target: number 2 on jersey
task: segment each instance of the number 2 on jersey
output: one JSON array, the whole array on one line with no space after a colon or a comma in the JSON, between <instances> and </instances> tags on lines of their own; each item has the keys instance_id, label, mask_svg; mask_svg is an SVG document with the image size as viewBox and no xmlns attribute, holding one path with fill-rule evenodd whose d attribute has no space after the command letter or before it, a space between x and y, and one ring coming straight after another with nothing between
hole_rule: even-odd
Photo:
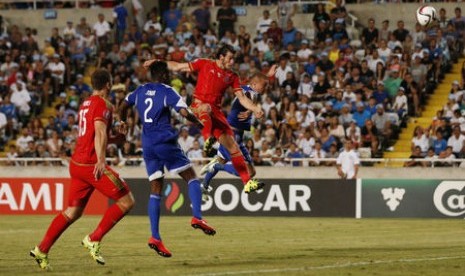
<instances>
[{"instance_id":1,"label":"number 2 on jersey","mask_svg":"<svg viewBox=\"0 0 465 276\"><path fill-rule=\"evenodd\" d=\"M81 109L79 113L79 131L78 135L80 136L84 136L86 132L86 127L87 121L86 117L85 117L89 109Z\"/></svg>"},{"instance_id":2,"label":"number 2 on jersey","mask_svg":"<svg viewBox=\"0 0 465 276\"><path fill-rule=\"evenodd\" d=\"M152 123L153 121L153 119L148 117L148 113L149 113L153 106L153 102L152 98L146 98L144 102L147 106L144 112L144 122L147 123Z\"/></svg>"}]
</instances>

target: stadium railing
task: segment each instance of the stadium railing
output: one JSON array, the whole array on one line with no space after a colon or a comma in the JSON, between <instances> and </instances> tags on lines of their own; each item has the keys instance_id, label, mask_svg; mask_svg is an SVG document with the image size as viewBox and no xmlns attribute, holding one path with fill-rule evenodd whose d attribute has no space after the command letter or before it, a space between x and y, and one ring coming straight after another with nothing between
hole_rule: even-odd
<instances>
[{"instance_id":1,"label":"stadium railing","mask_svg":"<svg viewBox=\"0 0 465 276\"><path fill-rule=\"evenodd\" d=\"M394 164L414 161L417 162L427 162L433 164L427 167L437 167L437 164L448 164L449 168L453 164L458 167L465 159L465 158L449 159L435 159L431 160L427 159L407 158L360 158L361 165L384 164L384 167L389 167ZM63 158L32 158L26 157L10 158L4 157L0 159L0 166L13 162L17 166L36 166L28 163L37 162L54 162L59 163L64 166L69 162L69 159ZM288 164L293 164L293 162L336 162L338 158L283 158L280 160ZM126 162L144 162L143 158L136 157L134 158L120 158L119 160L125 162L119 162L120 164ZM191 162L206 162L212 160L212 158L191 158ZM263 161L272 161L272 158L262 158ZM115 161L115 158L107 158L107 162ZM301 165L296 167L303 167Z\"/></svg>"}]
</instances>

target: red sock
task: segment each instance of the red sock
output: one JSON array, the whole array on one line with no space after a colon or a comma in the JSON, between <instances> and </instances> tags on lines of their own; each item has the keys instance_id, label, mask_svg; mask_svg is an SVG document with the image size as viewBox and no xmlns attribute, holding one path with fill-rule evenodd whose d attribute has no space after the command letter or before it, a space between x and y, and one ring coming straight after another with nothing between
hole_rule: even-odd
<instances>
[{"instance_id":1,"label":"red sock","mask_svg":"<svg viewBox=\"0 0 465 276\"><path fill-rule=\"evenodd\" d=\"M202 112L199 116L199 120L203 123L204 126L202 130L202 135L204 138L206 140L212 136L212 120L210 114L206 112Z\"/></svg>"},{"instance_id":2,"label":"red sock","mask_svg":"<svg viewBox=\"0 0 465 276\"><path fill-rule=\"evenodd\" d=\"M250 175L244 158L241 152L237 151L233 153L231 153L231 160L233 165L235 169L238 173L244 185L250 180Z\"/></svg>"},{"instance_id":3,"label":"red sock","mask_svg":"<svg viewBox=\"0 0 465 276\"><path fill-rule=\"evenodd\" d=\"M71 224L71 223L68 217L67 217L62 213L60 213L54 218L49 227L42 241L39 246L38 246L41 251L45 253L48 253L50 249L56 241L61 235Z\"/></svg>"},{"instance_id":4,"label":"red sock","mask_svg":"<svg viewBox=\"0 0 465 276\"><path fill-rule=\"evenodd\" d=\"M97 227L92 234L89 235L91 241L100 241L106 233L108 233L118 221L122 219L125 215L118 205L114 204L108 208L102 219Z\"/></svg>"}]
</instances>

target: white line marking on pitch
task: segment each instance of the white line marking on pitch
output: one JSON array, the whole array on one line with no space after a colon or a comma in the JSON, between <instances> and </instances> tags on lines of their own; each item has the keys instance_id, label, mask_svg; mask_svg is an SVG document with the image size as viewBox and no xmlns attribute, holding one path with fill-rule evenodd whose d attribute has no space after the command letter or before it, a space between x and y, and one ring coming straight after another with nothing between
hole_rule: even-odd
<instances>
[{"instance_id":1,"label":"white line marking on pitch","mask_svg":"<svg viewBox=\"0 0 465 276\"><path fill-rule=\"evenodd\" d=\"M208 273L200 274L194 274L200 276L211 276L232 275L251 274L260 273L264 274L265 273L292 272L299 271L322 270L327 269L343 268L360 266L369 265L380 264L403 263L408 263L428 261L450 260L453 259L465 259L465 256L443 256L445 257L423 258L408 259L390 260L382 260L370 261L356 262L352 263L350 262L343 264L326 265L320 266L313 266L294 268L274 269L252 270L243 271L227 272Z\"/></svg>"}]
</instances>

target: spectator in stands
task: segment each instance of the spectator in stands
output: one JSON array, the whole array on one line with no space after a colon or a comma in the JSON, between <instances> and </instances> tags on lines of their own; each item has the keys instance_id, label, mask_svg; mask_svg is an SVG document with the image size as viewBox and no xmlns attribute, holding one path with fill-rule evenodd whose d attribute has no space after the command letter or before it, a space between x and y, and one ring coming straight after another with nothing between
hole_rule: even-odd
<instances>
[{"instance_id":1,"label":"spectator in stands","mask_svg":"<svg viewBox=\"0 0 465 276\"><path fill-rule=\"evenodd\" d=\"M105 16L101 13L99 14L98 15L98 21L94 24L93 28L97 40L97 44L99 48L99 50L104 50L104 51L108 50L108 44L109 34L111 30L109 23L105 20Z\"/></svg>"},{"instance_id":2,"label":"spectator in stands","mask_svg":"<svg viewBox=\"0 0 465 276\"><path fill-rule=\"evenodd\" d=\"M369 47L372 45L376 45L378 41L379 34L378 30L375 26L375 21L373 18L369 18L368 21L368 27L367 27L363 29L361 38L363 47Z\"/></svg>"},{"instance_id":3,"label":"spectator in stands","mask_svg":"<svg viewBox=\"0 0 465 276\"><path fill-rule=\"evenodd\" d=\"M318 31L322 31L322 29L320 29L320 23L323 22L329 22L331 19L328 13L326 13L324 4L320 3L318 3L314 14L313 21L313 25L314 29Z\"/></svg>"},{"instance_id":4,"label":"spectator in stands","mask_svg":"<svg viewBox=\"0 0 465 276\"><path fill-rule=\"evenodd\" d=\"M322 148L322 144L318 139L315 143L314 148L311 154L310 153L310 158L312 159L309 164L312 166L319 166L321 162L321 159L323 159L326 157L326 153Z\"/></svg>"},{"instance_id":5,"label":"spectator in stands","mask_svg":"<svg viewBox=\"0 0 465 276\"><path fill-rule=\"evenodd\" d=\"M398 93L395 98L394 101L393 107L393 111L397 113L399 117L399 118L403 118L404 115L408 114L408 103L407 98L405 95L405 88L401 86L402 87L399 87Z\"/></svg>"},{"instance_id":6,"label":"spectator in stands","mask_svg":"<svg viewBox=\"0 0 465 276\"><path fill-rule=\"evenodd\" d=\"M353 117L357 124L357 126L361 128L365 126L367 120L371 119L371 115L369 111L365 109L365 107L363 103L362 102L358 102L356 105L356 112L354 112Z\"/></svg>"},{"instance_id":7,"label":"spectator in stands","mask_svg":"<svg viewBox=\"0 0 465 276\"><path fill-rule=\"evenodd\" d=\"M170 28L172 30L176 30L177 28L182 15L182 13L176 6L176 2L174 1L170 1L169 8L169 9L163 12L163 16L162 16L164 24L166 28Z\"/></svg>"},{"instance_id":8,"label":"spectator in stands","mask_svg":"<svg viewBox=\"0 0 465 276\"><path fill-rule=\"evenodd\" d=\"M296 37L297 31L293 24L293 21L289 19L287 22L286 26L283 33L283 40L282 38L283 47L287 48L288 45L294 42Z\"/></svg>"},{"instance_id":9,"label":"spectator in stands","mask_svg":"<svg viewBox=\"0 0 465 276\"><path fill-rule=\"evenodd\" d=\"M361 141L362 147L367 147L371 149L372 156L376 155L378 151L378 147L379 143L378 136L379 133L376 127L371 119L367 119L361 129Z\"/></svg>"},{"instance_id":10,"label":"spectator in stands","mask_svg":"<svg viewBox=\"0 0 465 276\"><path fill-rule=\"evenodd\" d=\"M211 14L210 12L209 5L208 1L205 0L201 2L201 7L197 8L192 14L194 18L196 25L203 34L205 34L210 27Z\"/></svg>"},{"instance_id":11,"label":"spectator in stands","mask_svg":"<svg viewBox=\"0 0 465 276\"><path fill-rule=\"evenodd\" d=\"M460 7L456 7L454 10L456 16L449 21L454 25L455 29L458 34L457 40L458 44L458 49L457 49L459 53L462 53L464 48L465 34L465 17L462 16L461 13L462 12Z\"/></svg>"},{"instance_id":12,"label":"spectator in stands","mask_svg":"<svg viewBox=\"0 0 465 276\"><path fill-rule=\"evenodd\" d=\"M427 151L428 150L430 146L430 142L429 131L425 132L423 128L420 126L416 126L414 130L414 136L411 141L411 149L413 153L415 151L415 147L420 147L420 150L423 156L425 156Z\"/></svg>"},{"instance_id":13,"label":"spectator in stands","mask_svg":"<svg viewBox=\"0 0 465 276\"><path fill-rule=\"evenodd\" d=\"M399 20L397 23L397 29L393 31L392 35L393 34L396 40L400 41L401 43L404 42L406 37L409 33L409 31L405 29L405 25L403 20Z\"/></svg>"},{"instance_id":14,"label":"spectator in stands","mask_svg":"<svg viewBox=\"0 0 465 276\"><path fill-rule=\"evenodd\" d=\"M259 150L258 149L254 149L252 152L252 158L254 166L270 166L270 163L266 161L265 162L259 154Z\"/></svg>"},{"instance_id":15,"label":"spectator in stands","mask_svg":"<svg viewBox=\"0 0 465 276\"><path fill-rule=\"evenodd\" d=\"M266 33L270 27L273 20L270 18L270 14L269 10L264 10L263 12L263 16L259 18L256 28L257 33L262 35Z\"/></svg>"},{"instance_id":16,"label":"spectator in stands","mask_svg":"<svg viewBox=\"0 0 465 276\"><path fill-rule=\"evenodd\" d=\"M125 6L124 5L124 1L120 1L120 2L113 10L113 24L115 27L115 42L120 44L123 40L123 35L125 34L127 27L128 17L129 15L127 10Z\"/></svg>"},{"instance_id":17,"label":"spectator in stands","mask_svg":"<svg viewBox=\"0 0 465 276\"><path fill-rule=\"evenodd\" d=\"M217 12L217 21L219 22L218 27L218 39L222 39L226 32L227 31L234 32L234 24L237 20L237 16L235 11L231 6L230 0L223 0L222 2L222 6Z\"/></svg>"},{"instance_id":18,"label":"spectator in stands","mask_svg":"<svg viewBox=\"0 0 465 276\"><path fill-rule=\"evenodd\" d=\"M434 151L434 154L438 156L444 151L445 151L447 146L447 142L443 137L443 135L441 131L436 131L435 139L433 141L433 145L432 147Z\"/></svg>"},{"instance_id":19,"label":"spectator in stands","mask_svg":"<svg viewBox=\"0 0 465 276\"><path fill-rule=\"evenodd\" d=\"M195 139L194 137L190 136L188 132L189 128L185 126L184 125L181 129L178 140L178 142L184 152L188 152L193 146Z\"/></svg>"},{"instance_id":20,"label":"spectator in stands","mask_svg":"<svg viewBox=\"0 0 465 276\"><path fill-rule=\"evenodd\" d=\"M29 133L27 128L23 128L21 131L21 136L17 138L16 142L16 146L19 152L19 155L22 155L28 148L28 142L33 141L33 138Z\"/></svg>"},{"instance_id":21,"label":"spectator in stands","mask_svg":"<svg viewBox=\"0 0 465 276\"><path fill-rule=\"evenodd\" d=\"M436 166L447 167L457 166L457 163L453 161L458 158L453 154L453 151L452 146L447 146L446 150L439 155L439 159L441 160L445 160L442 162L438 162Z\"/></svg>"},{"instance_id":22,"label":"spectator in stands","mask_svg":"<svg viewBox=\"0 0 465 276\"><path fill-rule=\"evenodd\" d=\"M86 30L91 29L91 27L87 22L87 21L86 17L82 17L81 16L80 21L76 26L76 33L82 36L83 36Z\"/></svg>"},{"instance_id":23,"label":"spectator in stands","mask_svg":"<svg viewBox=\"0 0 465 276\"><path fill-rule=\"evenodd\" d=\"M344 5L342 0L336 0L336 5L335 7L331 9L330 16L332 21L334 22L338 19L342 19L344 22L347 16L347 11Z\"/></svg>"},{"instance_id":24,"label":"spectator in stands","mask_svg":"<svg viewBox=\"0 0 465 276\"><path fill-rule=\"evenodd\" d=\"M279 27L283 29L286 27L288 20L292 18L294 16L295 12L295 5L287 0L279 0L278 5L277 12L277 16L279 24Z\"/></svg>"},{"instance_id":25,"label":"spectator in stands","mask_svg":"<svg viewBox=\"0 0 465 276\"><path fill-rule=\"evenodd\" d=\"M419 146L415 146L409 158L416 159L424 159L424 156L426 156L422 154L421 147ZM427 163L422 161L411 160L404 163L404 167L412 167L419 166L423 167L427 166Z\"/></svg>"},{"instance_id":26,"label":"spectator in stands","mask_svg":"<svg viewBox=\"0 0 465 276\"><path fill-rule=\"evenodd\" d=\"M448 146L452 147L452 151L454 155L458 158L462 158L464 156L465 150L465 136L461 133L460 126L455 126L452 133L451 137L448 139L447 144Z\"/></svg>"}]
</instances>

